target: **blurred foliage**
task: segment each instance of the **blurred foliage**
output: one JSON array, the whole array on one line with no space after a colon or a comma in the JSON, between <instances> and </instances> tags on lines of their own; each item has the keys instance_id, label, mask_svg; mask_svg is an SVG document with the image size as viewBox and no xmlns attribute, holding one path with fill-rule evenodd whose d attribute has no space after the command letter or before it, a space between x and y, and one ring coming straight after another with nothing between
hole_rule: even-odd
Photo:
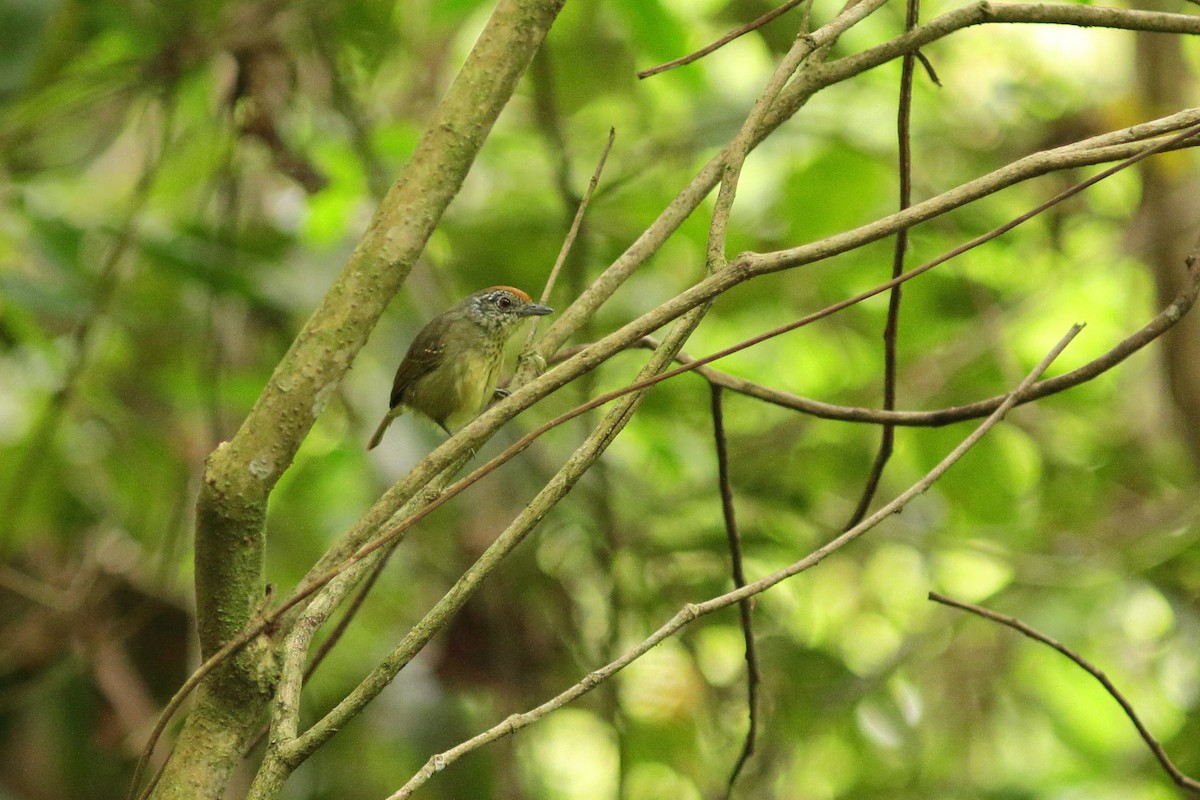
<instances>
[{"instance_id":1,"label":"blurred foliage","mask_svg":"<svg viewBox=\"0 0 1200 800\"><path fill-rule=\"evenodd\" d=\"M299 2L8 0L0 4L0 731L0 795L16 798L103 798L121 793L148 722L194 662L189 565L190 512L205 454L231 434L344 259L409 152L490 9L482 0ZM1144 353L1086 386L1016 411L918 502L855 545L757 599L754 616L763 672L761 732L738 795L789 798L1166 798L1175 794L1113 700L1063 658L1009 632L926 603L931 587L1017 615L1093 658L1131 698L1183 770L1200 774L1200 557L1195 468L1174 436L1155 353ZM540 287L574 209L557 180L564 163L572 192L580 192L611 125L618 139L572 264L551 302L561 309L644 228L735 129L801 19L796 11L693 65L638 83L633 72L689 51L770 9L763 0L568 3L535 70L504 114L417 268L275 492L269 522L269 580L288 588L381 491L441 438L435 427L407 418L373 454L362 449L407 338L454 298L488 284ZM431 755L561 690L662 625L679 607L730 587L705 385L688 375L657 387L603 460L395 685L288 782L288 798L378 798L394 790ZM898 391L902 408L934 408L1004 392L1077 320L1089 326L1052 371L1058 374L1106 350L1155 312L1151 279L1122 246L1141 185L1131 171L904 287ZM746 730L745 667L735 613L700 621L573 706L450 767L422 790L421 797L705 798L721 792ZM913 120L916 196L926 198L1030 151L1135 121L1132 36L1108 31L979 26L928 48L945 88L918 77ZM819 94L747 162L731 231L731 250L788 247L869 221L895 207L895 63ZM878 442L873 427L815 420L739 396L726 397L733 483L751 577L791 563L830 538L853 509ZM308 719L330 707L398 640L555 470L586 430L578 424L548 435L523 457L425 521L395 555L362 613L306 694ZM879 404L884 299L722 361L721 368L768 385L847 405ZM888 242L741 286L719 300L686 349L700 356L873 285L888 273ZM591 330L609 330L683 289L702 274L706 226L700 212L600 311ZM913 265L1028 209L1079 175L1055 175L1012 188L912 231ZM970 427L900 430L881 496L899 493L945 455ZM518 420L479 456L585 396L626 382L646 356L631 351ZM904 8L894 5L849 32L835 56L897 34ZM813 19L828 20L836 5L818 2Z\"/></svg>"}]
</instances>

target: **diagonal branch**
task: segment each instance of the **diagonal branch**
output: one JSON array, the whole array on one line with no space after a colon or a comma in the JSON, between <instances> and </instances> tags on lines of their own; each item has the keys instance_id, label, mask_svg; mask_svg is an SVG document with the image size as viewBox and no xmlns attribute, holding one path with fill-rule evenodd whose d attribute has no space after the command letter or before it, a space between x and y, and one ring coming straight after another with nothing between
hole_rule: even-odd
<instances>
[{"instance_id":1,"label":"diagonal branch","mask_svg":"<svg viewBox=\"0 0 1200 800\"><path fill-rule=\"evenodd\" d=\"M432 510L432 505L379 534L420 488L455 462L463 452L483 442L495 429L536 401L695 306L752 277L779 269L772 263L752 269L735 263L583 350L493 406L418 463L409 474L385 494L369 511L314 567L278 608L257 624L245 627L202 663L165 706L139 763L139 776L171 716L208 673L271 626L279 625L316 591L354 563L382 547ZM852 247L845 239L852 238L857 246L887 235L887 228L915 224L914 216L925 214L927 219L969 201L975 193L986 194L984 186L997 187L1070 165L1097 163L1116 158L1127 159L1039 206L1040 211L1153 153L1180 145L1197 131L1193 128L1146 146L1140 139L1179 129L1200 119L1200 110L1193 110L1028 157L967 185L851 232L833 237L839 244L815 243L805 257L814 261ZM701 366L768 338L807 324L888 289L892 280L868 291L764 335L592 401L530 433L484 467L455 484L446 494L460 491L503 462L513 457L549 428L625 393ZM1013 227L1010 223L897 278L896 282L910 279L978 243Z\"/></svg>"},{"instance_id":2,"label":"diagonal branch","mask_svg":"<svg viewBox=\"0 0 1200 800\"><path fill-rule=\"evenodd\" d=\"M963 405L927 411L894 410L888 411L872 408L841 406L799 396L792 393L755 383L707 366L701 366L695 371L708 381L731 391L824 419L849 422L917 427L937 427L986 416L1005 399L1002 395ZM1039 381L1033 385L1020 402L1025 403L1058 393L1088 381L1115 367L1156 340L1170 329L1190 311L1200 293L1200 265L1189 262L1187 268L1189 277L1181 291L1168 306L1140 329L1098 357L1067 373ZM688 364L697 359L681 352L678 357L679 363ZM652 337L646 337L648 346L657 346Z\"/></svg>"},{"instance_id":3,"label":"diagonal branch","mask_svg":"<svg viewBox=\"0 0 1200 800\"><path fill-rule=\"evenodd\" d=\"M586 212L597 187L605 165L615 140L615 128L610 128L606 143L583 196L579 201L573 218L558 255L547 279L539 300L542 305L548 303L559 275L571 251L580 230ZM534 369L531 360L539 317L535 317L519 359L516 382L525 382L534 376L538 370Z\"/></svg>"},{"instance_id":4,"label":"diagonal branch","mask_svg":"<svg viewBox=\"0 0 1200 800\"><path fill-rule=\"evenodd\" d=\"M763 26L809 0L789 0L783 5L778 7L754 20L728 32L712 43L690 54L638 72L636 77L643 79L698 60L746 34Z\"/></svg>"},{"instance_id":5,"label":"diagonal branch","mask_svg":"<svg viewBox=\"0 0 1200 800\"><path fill-rule=\"evenodd\" d=\"M801 33L774 71L733 140L724 151L720 182L720 188L710 223L706 263L711 272L725 267L726 231L741 171L746 158L755 145L763 121L788 82L804 62L812 53L836 40L839 35L882 6L887 0L862 0L856 3L849 3L833 22L812 34Z\"/></svg>"},{"instance_id":6,"label":"diagonal branch","mask_svg":"<svg viewBox=\"0 0 1200 800\"><path fill-rule=\"evenodd\" d=\"M688 604L650 636L615 660L585 676L580 682L529 712L512 715L496 726L432 758L400 789L387 800L404 800L436 773L462 756L491 742L512 734L590 691L698 618L748 599L812 567L860 537L929 489L945 472L974 446L1016 403L1019 398L1080 331L1083 326L1075 325L1066 334L984 422L918 482L856 526L846 531L804 558L745 586L698 604Z\"/></svg>"},{"instance_id":7,"label":"diagonal branch","mask_svg":"<svg viewBox=\"0 0 1200 800\"><path fill-rule=\"evenodd\" d=\"M568 493L625 426L640 403L645 391L672 361L676 353L701 320L707 307L694 310L680 321L641 372L642 379L633 385L633 390L624 392L622 402L608 412L593 432L510 525L467 570L390 654L379 664L332 710L305 732L283 743L279 749L279 761L293 770L375 698L464 604L483 581L533 529L558 501ZM495 459L446 491L439 501L452 496L488 472L500 459ZM402 523L402 531L438 505L432 502ZM533 438L527 436L513 448L525 449ZM571 414L559 418L556 423L577 415Z\"/></svg>"},{"instance_id":8,"label":"diagonal branch","mask_svg":"<svg viewBox=\"0 0 1200 800\"><path fill-rule=\"evenodd\" d=\"M1015 617L1004 615L980 606L957 600L932 591L927 595L930 600L944 605L966 611L1013 629L1034 640L1044 644L1064 655L1095 678L1121 707L1157 760L1176 785L1193 792L1200 793L1200 781L1188 776L1174 765L1162 746L1150 732L1138 715L1130 702L1116 687L1104 672L1067 646L1033 628Z\"/></svg>"},{"instance_id":9,"label":"diagonal branch","mask_svg":"<svg viewBox=\"0 0 1200 800\"><path fill-rule=\"evenodd\" d=\"M981 24L1057 24L1200 35L1200 16L1062 4L998 4L978 3L944 14L906 34L860 53L803 70L781 93L777 103L770 108L755 137L755 146L793 116L816 92L920 48L964 28ZM691 214L720 181L729 152L727 148L707 162L644 232L616 259L570 307L560 314L539 342L541 353L549 358L609 299L631 274L643 265ZM841 15L812 34L824 48L838 39ZM1093 149L1130 140L1097 138L1069 146ZM1136 138L1145 138L1149 132L1142 132Z\"/></svg>"}]
</instances>

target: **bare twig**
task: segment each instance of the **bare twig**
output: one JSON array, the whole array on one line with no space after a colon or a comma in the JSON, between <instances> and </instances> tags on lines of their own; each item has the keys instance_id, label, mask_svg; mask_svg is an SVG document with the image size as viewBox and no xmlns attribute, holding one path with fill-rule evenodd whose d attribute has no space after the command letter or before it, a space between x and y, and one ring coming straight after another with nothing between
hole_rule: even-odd
<instances>
[{"instance_id":1,"label":"bare twig","mask_svg":"<svg viewBox=\"0 0 1200 800\"><path fill-rule=\"evenodd\" d=\"M925 70L928 77L932 83L939 87L943 86L942 85L938 75L930 60L919 50L914 54Z\"/></svg>"},{"instance_id":2,"label":"bare twig","mask_svg":"<svg viewBox=\"0 0 1200 800\"><path fill-rule=\"evenodd\" d=\"M911 145L911 120L912 92L915 55L911 52L903 55L897 116L899 208L902 212L911 205L912 160ZM882 407L886 411L894 411L896 402L897 354L899 319L902 290L901 284L890 289L884 333L884 373ZM884 471L893 451L895 434L894 425L885 422L881 429L880 445L856 508L844 527L853 527L865 516L876 493ZM892 274L893 279L902 273L908 242L908 228L903 228L896 233L893 255ZM905 32L915 29L919 14L919 0L907 0Z\"/></svg>"},{"instance_id":3,"label":"bare twig","mask_svg":"<svg viewBox=\"0 0 1200 800\"><path fill-rule=\"evenodd\" d=\"M723 517L730 551L731 571L735 588L743 588L746 583L741 547L741 538L736 517L729 471L729 460L722 401L722 387L710 383L711 397L711 409L718 466L718 478ZM743 633L747 671L747 690L748 726L742 749L731 773L727 785L726 797L731 796L735 784L744 766L754 751L758 725L758 690L760 675L752 623L752 600L748 598L738 602L741 628Z\"/></svg>"},{"instance_id":4,"label":"bare twig","mask_svg":"<svg viewBox=\"0 0 1200 800\"><path fill-rule=\"evenodd\" d=\"M686 56L637 72L637 78L642 79L691 63L711 53L745 34L764 26L783 14L804 3L809 0L789 0L785 4L744 25L730 31L712 43Z\"/></svg>"},{"instance_id":5,"label":"bare twig","mask_svg":"<svg viewBox=\"0 0 1200 800\"><path fill-rule=\"evenodd\" d=\"M560 273L573 246L581 226L585 213L598 184L604 167L615 140L615 128L610 128L606 143L584 194L581 199L570 227L547 279L539 301L542 305L547 303ZM531 327L522 354L522 360L530 353L536 334L536 317L535 322Z\"/></svg>"},{"instance_id":6,"label":"bare twig","mask_svg":"<svg viewBox=\"0 0 1200 800\"><path fill-rule=\"evenodd\" d=\"M1193 792L1200 793L1200 782L1184 773L1174 765L1159 742L1148 730L1129 701L1116 687L1104 672L1067 646L1033 628L1017 618L1001 614L983 607L951 598L931 590L928 595L929 600L951 607L966 611L1016 630L1027 637L1047 645L1065 656L1096 679L1121 707L1157 760L1176 785Z\"/></svg>"},{"instance_id":7,"label":"bare twig","mask_svg":"<svg viewBox=\"0 0 1200 800\"><path fill-rule=\"evenodd\" d=\"M727 264L725 255L727 228L744 162L758 139L763 121L792 77L808 57L883 5L887 0L862 0L856 3L848 3L844 11L834 21L816 33L798 36L774 71L733 139L725 150L720 177L720 186L710 223L706 254L706 265L710 272L720 271Z\"/></svg>"},{"instance_id":8,"label":"bare twig","mask_svg":"<svg viewBox=\"0 0 1200 800\"><path fill-rule=\"evenodd\" d=\"M842 533L804 558L747 585L701 603L685 605L679 612L650 636L615 660L589 674L567 690L528 712L512 715L494 727L432 758L400 789L387 800L404 800L436 773L462 756L484 745L513 733L539 720L547 714L587 693L696 619L754 596L791 577L815 566L831 554L843 548L901 509L914 498L925 492L1002 418L1018 399L1078 333L1083 326L1075 325L1069 331L986 420L919 481L852 529Z\"/></svg>"}]
</instances>

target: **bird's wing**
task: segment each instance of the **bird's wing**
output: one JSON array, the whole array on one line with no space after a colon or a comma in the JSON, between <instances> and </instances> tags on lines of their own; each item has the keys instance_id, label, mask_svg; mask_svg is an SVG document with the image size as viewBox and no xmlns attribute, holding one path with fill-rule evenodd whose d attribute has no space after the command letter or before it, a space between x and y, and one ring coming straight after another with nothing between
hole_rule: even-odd
<instances>
[{"instance_id":1,"label":"bird's wing","mask_svg":"<svg viewBox=\"0 0 1200 800\"><path fill-rule=\"evenodd\" d=\"M390 407L394 408L402 402L404 392L410 385L421 377L437 368L444 358L444 347L426 327L419 332L397 370L394 380L390 398Z\"/></svg>"}]
</instances>

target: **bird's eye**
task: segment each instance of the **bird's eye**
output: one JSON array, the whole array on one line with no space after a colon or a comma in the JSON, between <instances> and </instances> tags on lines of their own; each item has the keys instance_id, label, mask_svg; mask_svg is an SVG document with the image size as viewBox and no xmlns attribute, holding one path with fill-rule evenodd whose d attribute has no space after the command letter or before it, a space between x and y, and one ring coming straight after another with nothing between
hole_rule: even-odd
<instances>
[{"instance_id":1,"label":"bird's eye","mask_svg":"<svg viewBox=\"0 0 1200 800\"><path fill-rule=\"evenodd\" d=\"M496 304L503 309L507 309L511 307L513 303L512 299L510 297L501 295L498 299Z\"/></svg>"}]
</instances>

